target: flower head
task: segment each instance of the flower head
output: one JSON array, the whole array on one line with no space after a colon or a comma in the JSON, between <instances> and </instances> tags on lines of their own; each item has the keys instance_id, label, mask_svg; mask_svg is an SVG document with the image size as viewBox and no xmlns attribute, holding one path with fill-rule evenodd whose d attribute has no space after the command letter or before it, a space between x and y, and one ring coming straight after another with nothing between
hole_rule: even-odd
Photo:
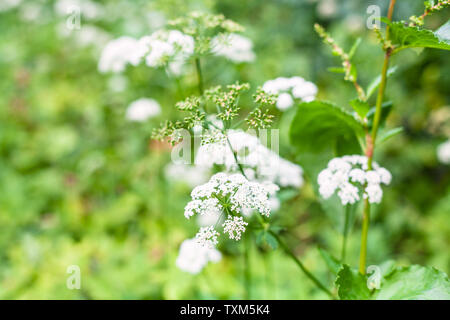
<instances>
[{"instance_id":1,"label":"flower head","mask_svg":"<svg viewBox=\"0 0 450 320\"><path fill-rule=\"evenodd\" d=\"M231 239L239 240L247 224L243 219L244 214L250 212L257 212L262 215L269 216L271 209L271 204L270 196L279 188L270 182L262 183L248 181L242 174L235 174L217 173L208 182L193 189L191 193L192 200L185 206L185 217L188 218L196 214L201 216L205 215L215 217L212 221L218 222L222 214L227 214L228 218L223 224L224 232L228 234ZM201 228L196 237L200 244L207 246L213 246L217 244L217 238L220 234L213 228L215 227L211 225Z\"/></svg>"},{"instance_id":2,"label":"flower head","mask_svg":"<svg viewBox=\"0 0 450 320\"><path fill-rule=\"evenodd\" d=\"M352 155L339 158L335 158L329 161L327 168L321 171L318 176L319 192L323 198L328 199L336 192L343 205L352 204L360 200L361 192L363 193L363 198L368 199L370 203L377 203L381 202L383 192L380 185L383 184L387 185L390 184L392 177L389 171L381 167L375 162L372 163L373 170L368 170L367 161L367 157L358 155Z\"/></svg>"},{"instance_id":3,"label":"flower head","mask_svg":"<svg viewBox=\"0 0 450 320\"><path fill-rule=\"evenodd\" d=\"M283 111L291 107L294 103L294 99L298 99L302 101L307 102L314 100L318 90L316 85L314 83L307 81L301 77L296 76L289 78L281 77L271 80L266 81L262 87L264 91L274 94L278 96L276 104L277 108Z\"/></svg>"}]
</instances>

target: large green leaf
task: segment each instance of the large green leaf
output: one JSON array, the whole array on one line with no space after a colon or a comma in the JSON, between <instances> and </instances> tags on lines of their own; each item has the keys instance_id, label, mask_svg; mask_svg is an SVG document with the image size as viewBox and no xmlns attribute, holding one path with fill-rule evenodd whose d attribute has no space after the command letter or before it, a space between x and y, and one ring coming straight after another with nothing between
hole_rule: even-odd
<instances>
[{"instance_id":1,"label":"large green leaf","mask_svg":"<svg viewBox=\"0 0 450 320\"><path fill-rule=\"evenodd\" d=\"M364 300L368 299L373 300L450 300L450 282L446 274L432 267L427 267L416 265L405 267L394 267L393 261L388 261L380 265L381 285L379 289L370 290L367 286L367 277L360 274L357 270L345 265L340 269L335 282L338 292L339 298L345 300Z\"/></svg>"},{"instance_id":2,"label":"large green leaf","mask_svg":"<svg viewBox=\"0 0 450 320\"><path fill-rule=\"evenodd\" d=\"M347 265L343 265L338 274L335 283L338 290L338 294L340 299L345 300L368 300L371 296L371 292L367 286L367 278L358 272L357 270L353 269Z\"/></svg>"},{"instance_id":3,"label":"large green leaf","mask_svg":"<svg viewBox=\"0 0 450 320\"><path fill-rule=\"evenodd\" d=\"M435 48L439 49L450 50L450 42L448 34L448 22L438 30L435 33L429 30L417 27L405 25L403 22L390 22L391 29L390 34L390 40L396 47L393 51L398 51L407 48Z\"/></svg>"},{"instance_id":4,"label":"large green leaf","mask_svg":"<svg viewBox=\"0 0 450 320\"><path fill-rule=\"evenodd\" d=\"M450 300L450 282L446 274L432 267L425 267L417 265L413 265L408 267L401 267L397 268L385 278L382 281L380 290L376 290L373 298L380 300Z\"/></svg>"},{"instance_id":5,"label":"large green leaf","mask_svg":"<svg viewBox=\"0 0 450 320\"><path fill-rule=\"evenodd\" d=\"M299 153L308 152L317 154L327 150L336 150L342 153L350 154L351 153L359 153L361 149L358 141L358 137L362 137L364 134L363 126L357 121L353 115L341 108L333 104L322 101L314 101L306 103L302 103L298 106L290 127L290 142L296 148Z\"/></svg>"}]
</instances>

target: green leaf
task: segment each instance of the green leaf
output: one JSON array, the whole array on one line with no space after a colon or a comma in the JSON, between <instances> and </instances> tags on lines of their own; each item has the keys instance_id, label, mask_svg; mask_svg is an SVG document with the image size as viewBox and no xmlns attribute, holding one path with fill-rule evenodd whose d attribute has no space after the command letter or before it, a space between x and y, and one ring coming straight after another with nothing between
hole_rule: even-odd
<instances>
[{"instance_id":1,"label":"green leaf","mask_svg":"<svg viewBox=\"0 0 450 320\"><path fill-rule=\"evenodd\" d=\"M360 44L362 39L360 38L361 37L357 38L349 52L349 59L351 59L355 53Z\"/></svg>"},{"instance_id":2,"label":"green leaf","mask_svg":"<svg viewBox=\"0 0 450 320\"><path fill-rule=\"evenodd\" d=\"M342 266L343 265L339 262L340 261L331 255L331 254L324 250L319 247L318 250L321 256L325 262L329 270L335 275L337 275Z\"/></svg>"},{"instance_id":3,"label":"green leaf","mask_svg":"<svg viewBox=\"0 0 450 320\"><path fill-rule=\"evenodd\" d=\"M302 103L298 106L290 127L290 143L296 148L299 153L307 152L314 153L320 153L326 150L335 150L338 145L346 147L340 152L351 153L358 153L361 149L358 140L358 136L364 136L364 130L362 124L357 121L353 115L341 108L331 103L320 101L314 101L306 103Z\"/></svg>"},{"instance_id":4,"label":"green leaf","mask_svg":"<svg viewBox=\"0 0 450 320\"><path fill-rule=\"evenodd\" d=\"M335 283L338 290L338 295L340 299L345 300L365 300L370 299L371 295L371 291L367 288L367 278L359 273L357 270L351 268L347 265L343 265L339 271Z\"/></svg>"},{"instance_id":5,"label":"green leaf","mask_svg":"<svg viewBox=\"0 0 450 320\"><path fill-rule=\"evenodd\" d=\"M271 234L268 232L264 230L260 231L256 234L256 244L260 246L267 245L274 250L276 250L278 247L278 242L276 238Z\"/></svg>"},{"instance_id":6,"label":"green leaf","mask_svg":"<svg viewBox=\"0 0 450 320\"><path fill-rule=\"evenodd\" d=\"M450 300L450 282L447 275L443 272L431 267L425 267L417 265L413 265L408 267L399 267L382 279L380 290L376 290L375 293L374 298L378 300Z\"/></svg>"},{"instance_id":7,"label":"green leaf","mask_svg":"<svg viewBox=\"0 0 450 320\"><path fill-rule=\"evenodd\" d=\"M380 121L379 123L380 127L383 126L391 110L392 110L393 103L389 101L382 104L381 111ZM373 123L374 116L376 109L374 105L369 111L366 116L368 121L368 127L371 128Z\"/></svg>"},{"instance_id":8,"label":"green leaf","mask_svg":"<svg viewBox=\"0 0 450 320\"><path fill-rule=\"evenodd\" d=\"M392 22L390 25L390 40L396 47L393 52L409 48L432 48L450 50L450 42L448 39L448 22L444 25L444 29L438 29L437 34L429 30L413 26L408 26L401 22Z\"/></svg>"},{"instance_id":9,"label":"green leaf","mask_svg":"<svg viewBox=\"0 0 450 320\"><path fill-rule=\"evenodd\" d=\"M276 238L271 234L268 232L266 232L264 238L266 243L274 250L276 250L278 247L278 242Z\"/></svg>"},{"instance_id":10,"label":"green leaf","mask_svg":"<svg viewBox=\"0 0 450 320\"><path fill-rule=\"evenodd\" d=\"M400 133L404 131L403 127L397 127L386 131L382 131L381 134L379 134L376 140L376 144L380 144L395 136Z\"/></svg>"},{"instance_id":11,"label":"green leaf","mask_svg":"<svg viewBox=\"0 0 450 320\"><path fill-rule=\"evenodd\" d=\"M362 119L364 119L366 116L370 108L369 104L365 101L363 101L359 99L354 99L350 101L350 104L352 107L360 117Z\"/></svg>"},{"instance_id":12,"label":"green leaf","mask_svg":"<svg viewBox=\"0 0 450 320\"><path fill-rule=\"evenodd\" d=\"M379 75L370 83L366 90L367 98L367 99L373 94L380 84L381 80L381 75ZM389 68L387 72L387 77L389 77L394 73L396 72L397 68L397 66L392 66L394 67Z\"/></svg>"}]
</instances>

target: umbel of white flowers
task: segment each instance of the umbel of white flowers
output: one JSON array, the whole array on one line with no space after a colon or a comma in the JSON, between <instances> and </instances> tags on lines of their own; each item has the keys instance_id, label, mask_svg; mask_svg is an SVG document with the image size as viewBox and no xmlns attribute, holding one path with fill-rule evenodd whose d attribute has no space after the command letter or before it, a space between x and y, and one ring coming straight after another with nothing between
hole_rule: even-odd
<instances>
[{"instance_id":1,"label":"umbel of white flowers","mask_svg":"<svg viewBox=\"0 0 450 320\"><path fill-rule=\"evenodd\" d=\"M166 67L169 72L175 75L180 75L183 71L183 67L187 60L194 54L195 44L193 37L185 34L178 30L159 30L150 35L137 39L126 36L110 41L103 50L100 58L98 67L100 72L123 72L128 64L136 66L144 60L147 66L154 68L162 67ZM252 43L249 39L237 34L227 34L214 37L211 41L211 45L210 52L218 56L223 56L236 63L245 62L250 62L255 59L255 55L252 49Z\"/></svg>"},{"instance_id":2,"label":"umbel of white flowers","mask_svg":"<svg viewBox=\"0 0 450 320\"><path fill-rule=\"evenodd\" d=\"M225 135L218 130L211 130L209 135L204 138L201 145L198 150L195 160L196 165L206 167L211 167L214 165L223 165L226 171L230 172L234 172L238 171L238 165L234 157L236 156L239 163L244 167L244 171L246 175L250 180L261 181L270 181L282 187L291 187L298 188L303 185L303 171L301 167L282 158L275 152L269 149L255 136L240 130L227 130ZM228 136L229 143L226 141Z\"/></svg>"},{"instance_id":3,"label":"umbel of white flowers","mask_svg":"<svg viewBox=\"0 0 450 320\"><path fill-rule=\"evenodd\" d=\"M186 205L184 214L187 219L196 214L201 215L212 215L217 216L226 215L226 219L222 226L230 239L240 240L242 232L245 232L248 223L244 221L243 216L247 211L255 211L264 216L269 216L271 204L269 200L270 193L274 190L278 190L278 187L270 182L265 183L253 182L249 181L241 174L236 174L216 173L208 182L193 189L191 193L192 200ZM213 248L218 242L219 232L215 231L215 226L207 226L200 229L196 236L198 243L206 247Z\"/></svg>"},{"instance_id":4,"label":"umbel of white flowers","mask_svg":"<svg viewBox=\"0 0 450 320\"><path fill-rule=\"evenodd\" d=\"M210 262L216 263L220 261L222 257L221 253L215 248L210 248L202 246L194 239L188 239L182 242L180 247L178 256L176 260L176 266L180 269L186 272L193 274L197 274Z\"/></svg>"},{"instance_id":5,"label":"umbel of white flowers","mask_svg":"<svg viewBox=\"0 0 450 320\"><path fill-rule=\"evenodd\" d=\"M313 82L307 81L301 77L296 76L289 78L281 77L271 80L266 81L263 86L263 90L269 93L275 94L279 95L278 96L276 104L277 108L283 111L293 106L294 102L294 99L299 99L304 102L309 102L315 99L315 97L318 91L317 87Z\"/></svg>"},{"instance_id":6,"label":"umbel of white flowers","mask_svg":"<svg viewBox=\"0 0 450 320\"><path fill-rule=\"evenodd\" d=\"M339 158L335 158L329 161L327 168L321 171L318 177L319 192L323 198L328 199L336 192L343 205L352 204L360 200L361 192L365 200L367 198L370 203L380 203L382 198L383 192L380 185L383 184L387 185L390 184L392 177L389 171L384 168L379 166L376 162L372 163L373 170L368 170L367 161L367 157L359 155L352 155Z\"/></svg>"}]
</instances>

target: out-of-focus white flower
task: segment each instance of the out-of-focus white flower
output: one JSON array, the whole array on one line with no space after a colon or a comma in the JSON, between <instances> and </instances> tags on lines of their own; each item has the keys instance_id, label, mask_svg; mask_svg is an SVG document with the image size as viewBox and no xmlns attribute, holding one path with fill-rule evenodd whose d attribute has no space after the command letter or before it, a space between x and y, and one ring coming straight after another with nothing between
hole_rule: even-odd
<instances>
[{"instance_id":1,"label":"out-of-focus white flower","mask_svg":"<svg viewBox=\"0 0 450 320\"><path fill-rule=\"evenodd\" d=\"M351 155L332 159L328 164L327 168L321 171L318 176L319 192L323 198L327 199L331 197L336 191L343 205L352 204L360 200L360 193L363 192L363 198L368 198L370 203L380 203L382 198L383 193L380 184L390 185L392 177L388 170L379 166L376 162L372 163L373 170L368 170L367 161L367 157L358 155Z\"/></svg>"},{"instance_id":2,"label":"out-of-focus white flower","mask_svg":"<svg viewBox=\"0 0 450 320\"><path fill-rule=\"evenodd\" d=\"M126 112L126 118L131 121L143 122L152 117L159 115L161 111L161 107L156 100L148 98L140 98L130 104Z\"/></svg>"},{"instance_id":3,"label":"out-of-focus white flower","mask_svg":"<svg viewBox=\"0 0 450 320\"><path fill-rule=\"evenodd\" d=\"M140 42L132 37L123 36L117 39L111 41L106 45L101 54L98 67L100 72L104 73L109 72L120 72L124 71L127 64L138 65L143 56L144 51Z\"/></svg>"},{"instance_id":4,"label":"out-of-focus white flower","mask_svg":"<svg viewBox=\"0 0 450 320\"><path fill-rule=\"evenodd\" d=\"M188 239L182 242L180 247L178 256L176 260L176 266L183 271L193 274L197 274L210 262L216 263L220 261L222 257L221 253L215 248L210 248L199 245L196 239Z\"/></svg>"},{"instance_id":5,"label":"out-of-focus white flower","mask_svg":"<svg viewBox=\"0 0 450 320\"><path fill-rule=\"evenodd\" d=\"M264 146L257 137L240 130L228 130L227 135L234 152L237 154L238 161L245 169L246 176L251 180L262 181L270 181L277 184L282 187L293 187L298 188L303 185L303 171L301 167L282 158L278 154ZM195 162L198 165L211 168L214 165L223 165L228 172L237 172L239 168L225 136L220 137L221 133L217 132L219 136L210 137L197 151Z\"/></svg>"},{"instance_id":6,"label":"out-of-focus white flower","mask_svg":"<svg viewBox=\"0 0 450 320\"><path fill-rule=\"evenodd\" d=\"M85 19L91 20L100 18L104 13L104 7L99 3L93 1L87 0L59 0L55 2L54 7L55 12L60 16L67 16L68 14L72 14L74 9L77 9L83 17Z\"/></svg>"},{"instance_id":7,"label":"out-of-focus white flower","mask_svg":"<svg viewBox=\"0 0 450 320\"><path fill-rule=\"evenodd\" d=\"M294 105L294 98L302 101L307 102L314 100L316 96L318 91L317 87L314 83L307 81L301 77L296 76L291 78L281 77L271 80L266 81L263 86L263 90L269 93L276 94L278 95L277 102L276 104L277 108L283 111L289 108Z\"/></svg>"},{"instance_id":8,"label":"out-of-focus white flower","mask_svg":"<svg viewBox=\"0 0 450 320\"><path fill-rule=\"evenodd\" d=\"M167 66L170 72L176 75L182 74L182 67L187 59L194 53L194 41L192 37L177 30L158 30L149 36L145 36L138 41L143 49L146 64L151 67L162 67Z\"/></svg>"},{"instance_id":9,"label":"out-of-focus white flower","mask_svg":"<svg viewBox=\"0 0 450 320\"><path fill-rule=\"evenodd\" d=\"M439 161L444 164L450 164L450 139L445 142L439 145L437 149L437 156Z\"/></svg>"},{"instance_id":10,"label":"out-of-focus white flower","mask_svg":"<svg viewBox=\"0 0 450 320\"><path fill-rule=\"evenodd\" d=\"M168 179L174 181L178 181L183 182L192 187L205 183L208 179L210 171L210 169L205 167L199 166L194 166L182 164L169 163L165 169L165 174Z\"/></svg>"},{"instance_id":11,"label":"out-of-focus white flower","mask_svg":"<svg viewBox=\"0 0 450 320\"><path fill-rule=\"evenodd\" d=\"M2 0L0 3L0 12L10 10L15 8L21 4L22 0Z\"/></svg>"},{"instance_id":12,"label":"out-of-focus white flower","mask_svg":"<svg viewBox=\"0 0 450 320\"><path fill-rule=\"evenodd\" d=\"M269 199L270 193L276 191L278 187L269 182L261 183L248 181L242 174L235 174L217 173L208 182L193 189L191 193L192 200L186 205L184 214L187 219L196 214L201 215L208 215L219 216L216 221L224 214L231 215L237 218L242 216L243 212L255 211L262 215L266 216L270 216L271 206ZM247 224L243 219L236 219L230 216L223 225L225 233L228 233L231 239L239 239ZM217 244L217 238L219 234L211 224L210 226L201 228L196 237L199 242L203 245L210 246Z\"/></svg>"},{"instance_id":13,"label":"out-of-focus white flower","mask_svg":"<svg viewBox=\"0 0 450 320\"><path fill-rule=\"evenodd\" d=\"M217 36L212 39L211 44L211 50L214 54L218 56L222 56L236 63L246 62L250 62L254 61L256 57L253 51L253 45L251 40L243 36L237 34L231 33Z\"/></svg>"},{"instance_id":14,"label":"out-of-focus white flower","mask_svg":"<svg viewBox=\"0 0 450 320\"><path fill-rule=\"evenodd\" d=\"M71 30L66 27L64 23L57 25L57 31L58 35L64 38L71 37L74 39L74 43L80 47L86 47L91 46L95 48L99 51L109 42L111 38L109 34L103 30L93 25L83 24L81 28L77 29Z\"/></svg>"},{"instance_id":15,"label":"out-of-focus white flower","mask_svg":"<svg viewBox=\"0 0 450 320\"><path fill-rule=\"evenodd\" d=\"M328 18L332 17L337 13L338 7L336 3L336 0L320 0L320 1L317 7L317 14L323 18Z\"/></svg>"},{"instance_id":16,"label":"out-of-focus white flower","mask_svg":"<svg viewBox=\"0 0 450 320\"><path fill-rule=\"evenodd\" d=\"M294 103L294 101L290 93L282 93L278 96L276 104L277 108L283 111L286 110L291 107Z\"/></svg>"}]
</instances>

